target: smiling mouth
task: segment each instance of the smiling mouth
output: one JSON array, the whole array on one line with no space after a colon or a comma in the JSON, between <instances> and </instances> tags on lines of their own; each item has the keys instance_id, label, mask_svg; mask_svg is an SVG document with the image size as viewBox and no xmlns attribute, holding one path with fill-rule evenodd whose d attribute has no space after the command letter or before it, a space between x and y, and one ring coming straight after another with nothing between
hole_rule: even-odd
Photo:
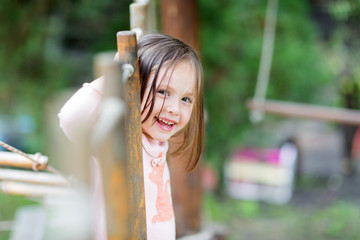
<instances>
[{"instance_id":1,"label":"smiling mouth","mask_svg":"<svg viewBox=\"0 0 360 240\"><path fill-rule=\"evenodd\" d=\"M166 131L170 131L174 128L175 124L174 122L171 122L158 117L156 117L156 121L158 126L162 129Z\"/></svg>"}]
</instances>

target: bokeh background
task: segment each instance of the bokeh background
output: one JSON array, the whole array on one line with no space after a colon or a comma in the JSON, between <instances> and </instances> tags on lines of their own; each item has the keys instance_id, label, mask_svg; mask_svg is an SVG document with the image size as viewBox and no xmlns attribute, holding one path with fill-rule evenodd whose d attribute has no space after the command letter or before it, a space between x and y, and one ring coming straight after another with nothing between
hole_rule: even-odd
<instances>
[{"instance_id":1,"label":"bokeh background","mask_svg":"<svg viewBox=\"0 0 360 240\"><path fill-rule=\"evenodd\" d=\"M199 50L204 68L206 113L207 117L206 138L203 161L207 182L203 196L203 222L221 225L230 239L360 239L359 183L356 156L351 155L354 135L357 127L322 121L266 115L264 120L257 124L251 123L246 102L253 97L259 68L267 4L265 0L242 1L232 0L194 0L190 3L196 5L199 28ZM48 137L49 128L58 127L49 121L49 108L57 108L52 104L55 97L70 89L76 89L93 79L93 56L99 52L116 50L116 31L129 30L129 4L133 1L95 0L63 1L55 0L18 1L2 0L0 6L0 139L28 153L51 154L49 150L54 147ZM278 6L276 32L269 86L267 90L267 98L293 102L308 103L324 106L359 109L360 63L360 2L356 0L312 0L302 1L280 0ZM254 201L240 200L228 196L226 189L224 167L235 151L244 147L261 148L275 148L288 139L294 140L299 148L301 162L292 198L288 203L280 205ZM17 208L25 204L33 204L33 200L0 194L0 221L12 221ZM155 1L159 19L158 29L161 33L161 1ZM1 239L8 239L8 230L0 232Z\"/></svg>"}]
</instances>

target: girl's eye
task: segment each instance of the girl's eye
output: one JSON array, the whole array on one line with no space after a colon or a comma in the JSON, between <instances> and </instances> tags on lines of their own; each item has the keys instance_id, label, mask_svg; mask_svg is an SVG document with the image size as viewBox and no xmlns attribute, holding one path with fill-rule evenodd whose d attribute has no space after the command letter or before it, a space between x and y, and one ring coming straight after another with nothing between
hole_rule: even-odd
<instances>
[{"instance_id":1,"label":"girl's eye","mask_svg":"<svg viewBox=\"0 0 360 240\"><path fill-rule=\"evenodd\" d=\"M183 101L187 103L192 103L192 101L189 97L186 97L182 98L182 100Z\"/></svg>"},{"instance_id":2,"label":"girl's eye","mask_svg":"<svg viewBox=\"0 0 360 240\"><path fill-rule=\"evenodd\" d=\"M168 91L166 90L158 90L158 93L165 96L169 96L170 95Z\"/></svg>"}]
</instances>

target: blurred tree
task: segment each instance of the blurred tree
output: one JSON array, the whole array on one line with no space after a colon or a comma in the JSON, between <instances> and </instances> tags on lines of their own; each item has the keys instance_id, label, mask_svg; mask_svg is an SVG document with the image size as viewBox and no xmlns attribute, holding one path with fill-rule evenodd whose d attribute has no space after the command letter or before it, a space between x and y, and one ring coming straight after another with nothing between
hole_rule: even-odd
<instances>
[{"instance_id":1,"label":"blurred tree","mask_svg":"<svg viewBox=\"0 0 360 240\"><path fill-rule=\"evenodd\" d=\"M129 29L129 8L130 0L121 1L105 0L89 1L85 0L75 1L66 0L62 1L58 0L16 1L3 0L0 6L0 38L1 42L0 51L0 68L1 72L0 91L0 99L1 103L0 114L13 115L26 114L36 119L36 127L34 132L28 136L27 151L44 151L44 117L44 104L46 99L58 91L67 87L78 85L82 82L92 80L92 61L91 56L95 51L116 50L116 31Z\"/></svg>"},{"instance_id":2,"label":"blurred tree","mask_svg":"<svg viewBox=\"0 0 360 240\"><path fill-rule=\"evenodd\" d=\"M360 100L359 96L360 82L360 72L357 64L360 60L360 54L358 54L360 47L360 40L359 42L360 32L359 24L360 16L360 2L356 0L339 0L335 1L331 0L326 1L310 0L315 21L319 25L319 29L324 33L323 38L325 41L327 50L330 54L328 59L332 67L333 74L337 77L337 85L340 96L340 100L338 104L346 108L353 109L359 109ZM357 126L350 126L346 125L342 127L344 138L344 172L348 174L355 172L355 164L351 152L352 144Z\"/></svg>"},{"instance_id":3,"label":"blurred tree","mask_svg":"<svg viewBox=\"0 0 360 240\"><path fill-rule=\"evenodd\" d=\"M9 112L17 102L17 94L23 83L27 83L30 81L39 81L38 77L43 74L43 64L42 49L45 42L47 18L49 7L48 1L44 0L40 0L33 3L25 1L16 2L4 0L0 9L0 37L1 41L0 54L0 66L2 77L0 84L0 100L2 104L1 112Z\"/></svg>"},{"instance_id":4,"label":"blurred tree","mask_svg":"<svg viewBox=\"0 0 360 240\"><path fill-rule=\"evenodd\" d=\"M205 76L206 107L208 115L207 144L207 158L222 174L222 167L233 147L250 144L257 146L264 144L268 146L275 143L264 143L264 137L259 135L245 135L246 131L251 126L248 117L248 111L245 107L245 101L253 96L260 58L267 0L245 1L227 0L223 1L209 0L200 0L201 29L201 42ZM304 102L314 102L322 104L326 101L322 93L335 79L330 71L319 43L319 35L315 26L310 17L309 3L305 1L279 1L279 7L273 61L267 97L275 99ZM314 93L309 95L309 88Z\"/></svg>"},{"instance_id":5,"label":"blurred tree","mask_svg":"<svg viewBox=\"0 0 360 240\"><path fill-rule=\"evenodd\" d=\"M57 0L17 1L3 0L0 7L0 39L2 43L0 47L0 69L2 74L0 84L1 114L28 113L36 119L37 127L28 144L34 149L41 150L43 104L45 99L53 93L69 86L74 86L91 79L91 54L97 51L115 49L114 40L115 31L129 29L129 5L131 1L95 0L63 1ZM266 6L266 0L243 1L231 0L199 0L200 41L205 77L205 97L208 120L206 158L220 170L232 147L242 144L265 144L262 137L245 135L250 126L245 101L253 95L256 76L258 71ZM341 72L336 72L328 59L338 59L338 57L329 58L325 53L326 49L319 40L323 35L327 39L332 39L332 27L340 24L347 27L354 38L359 37L358 16L359 12L358 1L354 0L323 1L317 0L307 1L280 1L279 6L273 62L267 97L277 99L335 105L334 97L324 98L322 91L334 83ZM310 17L310 13L314 13L313 7L323 2L328 3L325 8L319 7L324 18L317 14L318 21L324 22L321 28L316 28ZM359 74L353 66L353 79L357 79ZM358 86L358 80L353 83L345 86ZM353 56L354 60L347 61L354 64L358 57ZM345 47L350 43L344 40ZM348 50L352 55L355 50ZM314 93L309 95L309 88Z\"/></svg>"}]
</instances>

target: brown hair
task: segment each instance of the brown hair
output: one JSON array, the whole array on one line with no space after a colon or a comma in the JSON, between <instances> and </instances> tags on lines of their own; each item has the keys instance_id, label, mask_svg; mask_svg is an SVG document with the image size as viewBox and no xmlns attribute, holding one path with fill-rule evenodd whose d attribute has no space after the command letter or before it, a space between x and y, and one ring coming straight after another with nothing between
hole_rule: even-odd
<instances>
[{"instance_id":1,"label":"brown hair","mask_svg":"<svg viewBox=\"0 0 360 240\"><path fill-rule=\"evenodd\" d=\"M145 101L145 106L141 113L143 113L148 106L149 110L142 123L148 119L154 107L154 102L159 72L162 67L166 67L166 71L173 68L181 61L189 61L193 66L196 76L196 84L195 88L196 94L193 110L189 122L181 132L172 137L173 138L182 133L184 138L178 149L168 154L173 155L177 155L186 150L190 149L190 157L188 163L187 161L186 169L190 171L196 166L201 154L203 145L204 125L203 89L202 71L202 67L198 56L192 47L179 40L164 34L148 34L139 39L138 44L138 50L141 92L141 102ZM144 96L148 81L151 73L154 73L151 88L148 96Z\"/></svg>"}]
</instances>

